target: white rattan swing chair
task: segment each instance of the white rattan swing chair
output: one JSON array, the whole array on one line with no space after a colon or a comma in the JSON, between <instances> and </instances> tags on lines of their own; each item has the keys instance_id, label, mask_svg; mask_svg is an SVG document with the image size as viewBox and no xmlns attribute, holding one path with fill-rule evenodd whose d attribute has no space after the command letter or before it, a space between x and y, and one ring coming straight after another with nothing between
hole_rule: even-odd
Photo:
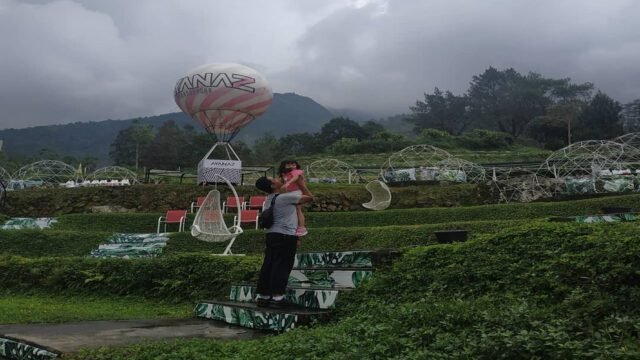
<instances>
[{"instance_id":1,"label":"white rattan swing chair","mask_svg":"<svg viewBox=\"0 0 640 360\"><path fill-rule=\"evenodd\" d=\"M390 190L387 185L383 181L375 180L368 183L365 188L371 194L372 198L369 202L361 204L362 206L368 209L373 210L383 210L389 207L391 202L391 194Z\"/></svg>"},{"instance_id":2,"label":"white rattan swing chair","mask_svg":"<svg viewBox=\"0 0 640 360\"><path fill-rule=\"evenodd\" d=\"M237 236L243 233L241 226L241 211L239 210L234 224L230 227L227 226L224 220L222 209L220 203L221 195L217 188L217 181L214 189L209 192L201 206L197 212L191 230L191 235L202 241L209 242L219 242L230 241L223 253L218 255L242 255L232 253L231 248ZM241 209L240 201L237 192L230 182L223 176L216 174L214 176L220 179L230 187L236 201L237 209Z\"/></svg>"}]
</instances>

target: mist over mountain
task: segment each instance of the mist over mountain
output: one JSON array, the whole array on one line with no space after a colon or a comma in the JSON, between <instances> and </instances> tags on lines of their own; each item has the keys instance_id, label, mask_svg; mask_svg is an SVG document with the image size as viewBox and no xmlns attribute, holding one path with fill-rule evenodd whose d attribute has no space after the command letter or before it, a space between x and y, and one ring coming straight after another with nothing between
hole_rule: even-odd
<instances>
[{"instance_id":1,"label":"mist over mountain","mask_svg":"<svg viewBox=\"0 0 640 360\"><path fill-rule=\"evenodd\" d=\"M110 163L109 154L110 146L119 131L130 126L135 119L119 120L110 120L82 122L60 125L42 126L18 129L8 129L0 130L0 140L4 140L3 151L10 155L38 156L45 149L54 152L61 156L67 155L78 157L89 155L96 157L102 166ZM311 132L316 132L335 115L330 111L310 98L292 93L274 94L273 103L267 112L241 130L234 140L244 141L250 143L261 136L268 134L278 137L294 133ZM138 118L141 123L150 125L157 129L164 121L173 120L181 127L186 125L190 125L202 132L201 126L181 111L161 115Z\"/></svg>"}]
</instances>

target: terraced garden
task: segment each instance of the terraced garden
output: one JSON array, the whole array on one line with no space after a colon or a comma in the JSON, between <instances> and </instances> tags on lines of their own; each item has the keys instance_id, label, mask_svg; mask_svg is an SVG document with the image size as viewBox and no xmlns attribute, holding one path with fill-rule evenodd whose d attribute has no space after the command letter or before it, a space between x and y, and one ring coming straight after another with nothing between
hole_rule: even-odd
<instances>
[{"instance_id":1,"label":"terraced garden","mask_svg":"<svg viewBox=\"0 0 640 360\"><path fill-rule=\"evenodd\" d=\"M185 339L81 350L64 356L73 359L298 359L383 359L608 358L634 358L640 356L640 310L636 309L640 298L638 221L594 224L549 222L549 218L596 214L605 206L638 207L640 195L633 194L570 201L428 208L398 208L382 211L308 212L309 234L302 242L299 252L390 248L403 250L402 256L377 270L374 276L356 289L339 295L331 322L315 323L274 336L252 340ZM56 323L84 320L159 319L191 317L196 300L228 297L232 284L255 282L263 248L261 231L248 230L236 241L233 250L246 256L218 257L226 245L201 242L184 233L174 233L156 257L137 259L93 258L88 255L114 233L154 233L159 212L115 214L60 213L50 230L0 230L0 324ZM471 232L469 241L457 244L437 244L433 231L462 228Z\"/></svg>"}]
</instances>

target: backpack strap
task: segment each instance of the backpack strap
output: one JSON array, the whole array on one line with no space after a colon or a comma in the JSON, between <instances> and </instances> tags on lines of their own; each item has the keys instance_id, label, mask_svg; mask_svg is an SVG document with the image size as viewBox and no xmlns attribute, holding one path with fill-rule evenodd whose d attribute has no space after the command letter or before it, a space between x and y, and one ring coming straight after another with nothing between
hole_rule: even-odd
<instances>
[{"instance_id":1,"label":"backpack strap","mask_svg":"<svg viewBox=\"0 0 640 360\"><path fill-rule=\"evenodd\" d=\"M276 198L281 194L275 194L270 203L270 208L275 209L274 207Z\"/></svg>"}]
</instances>

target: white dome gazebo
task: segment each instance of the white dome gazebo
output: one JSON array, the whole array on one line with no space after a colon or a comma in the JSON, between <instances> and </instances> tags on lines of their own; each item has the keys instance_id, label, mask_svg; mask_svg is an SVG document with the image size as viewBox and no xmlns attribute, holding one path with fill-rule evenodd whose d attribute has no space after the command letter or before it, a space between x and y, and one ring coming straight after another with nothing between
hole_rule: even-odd
<instances>
[{"instance_id":1,"label":"white dome gazebo","mask_svg":"<svg viewBox=\"0 0 640 360\"><path fill-rule=\"evenodd\" d=\"M63 162L55 160L41 160L22 167L12 176L12 180L19 181L30 181L45 184L62 184L68 181L76 181L81 179L81 176L75 168Z\"/></svg>"}]
</instances>

